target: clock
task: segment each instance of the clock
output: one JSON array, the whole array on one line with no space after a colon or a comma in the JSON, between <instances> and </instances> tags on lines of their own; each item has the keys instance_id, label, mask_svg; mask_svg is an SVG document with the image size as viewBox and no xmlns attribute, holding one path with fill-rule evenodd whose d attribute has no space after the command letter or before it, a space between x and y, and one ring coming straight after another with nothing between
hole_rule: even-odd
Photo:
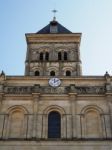
<instances>
[{"instance_id":1,"label":"clock","mask_svg":"<svg viewBox=\"0 0 112 150\"><path fill-rule=\"evenodd\" d=\"M61 83L60 79L58 78L51 78L49 81L49 85L53 87L58 87Z\"/></svg>"}]
</instances>

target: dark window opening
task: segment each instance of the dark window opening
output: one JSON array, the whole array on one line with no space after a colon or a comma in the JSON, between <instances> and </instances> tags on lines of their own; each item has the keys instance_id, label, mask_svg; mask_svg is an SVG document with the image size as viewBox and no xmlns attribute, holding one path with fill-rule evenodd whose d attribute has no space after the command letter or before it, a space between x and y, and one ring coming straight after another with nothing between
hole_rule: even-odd
<instances>
[{"instance_id":1,"label":"dark window opening","mask_svg":"<svg viewBox=\"0 0 112 150\"><path fill-rule=\"evenodd\" d=\"M49 60L49 53L47 51L45 54L45 60Z\"/></svg>"},{"instance_id":2,"label":"dark window opening","mask_svg":"<svg viewBox=\"0 0 112 150\"><path fill-rule=\"evenodd\" d=\"M71 73L68 69L66 72L66 76L71 76Z\"/></svg>"},{"instance_id":3,"label":"dark window opening","mask_svg":"<svg viewBox=\"0 0 112 150\"><path fill-rule=\"evenodd\" d=\"M58 30L57 26L52 26L54 25L50 26L50 33L57 33L58 31Z\"/></svg>"},{"instance_id":4,"label":"dark window opening","mask_svg":"<svg viewBox=\"0 0 112 150\"><path fill-rule=\"evenodd\" d=\"M67 60L67 52L64 52L64 60Z\"/></svg>"},{"instance_id":5,"label":"dark window opening","mask_svg":"<svg viewBox=\"0 0 112 150\"><path fill-rule=\"evenodd\" d=\"M54 111L50 113L48 117L48 138L60 138L61 136L61 117L59 113Z\"/></svg>"},{"instance_id":6,"label":"dark window opening","mask_svg":"<svg viewBox=\"0 0 112 150\"><path fill-rule=\"evenodd\" d=\"M62 60L62 55L60 51L58 54L58 60Z\"/></svg>"},{"instance_id":7,"label":"dark window opening","mask_svg":"<svg viewBox=\"0 0 112 150\"><path fill-rule=\"evenodd\" d=\"M50 76L55 76L55 72L53 71L51 71L50 74Z\"/></svg>"},{"instance_id":8,"label":"dark window opening","mask_svg":"<svg viewBox=\"0 0 112 150\"><path fill-rule=\"evenodd\" d=\"M39 71L35 71L35 76L39 76L40 74L40 72Z\"/></svg>"},{"instance_id":9,"label":"dark window opening","mask_svg":"<svg viewBox=\"0 0 112 150\"><path fill-rule=\"evenodd\" d=\"M41 51L40 56L40 60L43 60L43 53Z\"/></svg>"}]
</instances>

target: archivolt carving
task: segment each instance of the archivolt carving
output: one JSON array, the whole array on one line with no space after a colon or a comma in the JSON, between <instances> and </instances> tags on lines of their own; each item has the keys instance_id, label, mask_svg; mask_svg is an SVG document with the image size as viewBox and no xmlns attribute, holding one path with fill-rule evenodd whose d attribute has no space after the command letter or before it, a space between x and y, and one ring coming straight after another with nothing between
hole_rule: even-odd
<instances>
[{"instance_id":1,"label":"archivolt carving","mask_svg":"<svg viewBox=\"0 0 112 150\"><path fill-rule=\"evenodd\" d=\"M64 66L63 71L67 71L68 70L73 71L74 69L75 68L71 67L67 66L69 67L65 67Z\"/></svg>"},{"instance_id":2,"label":"archivolt carving","mask_svg":"<svg viewBox=\"0 0 112 150\"><path fill-rule=\"evenodd\" d=\"M40 73L42 70L42 68L40 67L33 67L32 69L34 72L38 70Z\"/></svg>"},{"instance_id":3,"label":"archivolt carving","mask_svg":"<svg viewBox=\"0 0 112 150\"><path fill-rule=\"evenodd\" d=\"M49 73L49 76L51 71L55 71L55 73L57 76L59 71L57 67L50 67L47 69Z\"/></svg>"},{"instance_id":4,"label":"archivolt carving","mask_svg":"<svg viewBox=\"0 0 112 150\"><path fill-rule=\"evenodd\" d=\"M28 114L28 110L23 106L19 105L14 105L16 106L9 107L7 110L7 114L9 114L16 110L20 110L21 111L25 114Z\"/></svg>"},{"instance_id":5,"label":"archivolt carving","mask_svg":"<svg viewBox=\"0 0 112 150\"><path fill-rule=\"evenodd\" d=\"M99 107L96 105L88 105L81 110L81 114L85 114L88 110L95 110L99 112L101 114L103 114L103 110Z\"/></svg>"},{"instance_id":6,"label":"archivolt carving","mask_svg":"<svg viewBox=\"0 0 112 150\"><path fill-rule=\"evenodd\" d=\"M48 107L43 111L43 114L48 114L52 111L56 111L60 113L61 115L66 114L64 108L61 107L56 105L52 105Z\"/></svg>"}]
</instances>

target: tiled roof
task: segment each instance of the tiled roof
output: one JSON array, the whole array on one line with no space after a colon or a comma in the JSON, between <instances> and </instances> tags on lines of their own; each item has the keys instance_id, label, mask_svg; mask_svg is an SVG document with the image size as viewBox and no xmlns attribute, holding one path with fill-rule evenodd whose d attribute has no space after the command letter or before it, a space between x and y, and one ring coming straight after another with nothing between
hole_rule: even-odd
<instances>
[{"instance_id":1,"label":"tiled roof","mask_svg":"<svg viewBox=\"0 0 112 150\"><path fill-rule=\"evenodd\" d=\"M51 34L49 33L53 34L52 33L50 30L50 29L52 26L56 26L57 28L57 32L55 33L60 34L68 34L73 32L70 31L62 25L56 21L51 21L49 24L37 32L37 34Z\"/></svg>"}]
</instances>

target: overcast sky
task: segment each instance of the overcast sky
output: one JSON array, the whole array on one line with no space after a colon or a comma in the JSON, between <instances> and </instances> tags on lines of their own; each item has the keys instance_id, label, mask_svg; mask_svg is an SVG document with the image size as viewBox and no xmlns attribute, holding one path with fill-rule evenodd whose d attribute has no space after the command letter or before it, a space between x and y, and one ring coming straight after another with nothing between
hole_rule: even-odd
<instances>
[{"instance_id":1,"label":"overcast sky","mask_svg":"<svg viewBox=\"0 0 112 150\"><path fill-rule=\"evenodd\" d=\"M112 0L0 0L0 71L4 70L7 75L24 75L24 65L26 52L26 48L25 33L34 33L36 32L45 26L51 21L53 17L53 13L51 12L54 8L58 10L58 12L56 15L57 21L67 28L73 32L82 32L81 48L80 46L82 65L83 75L104 75L107 70L112 75Z\"/></svg>"}]
</instances>

